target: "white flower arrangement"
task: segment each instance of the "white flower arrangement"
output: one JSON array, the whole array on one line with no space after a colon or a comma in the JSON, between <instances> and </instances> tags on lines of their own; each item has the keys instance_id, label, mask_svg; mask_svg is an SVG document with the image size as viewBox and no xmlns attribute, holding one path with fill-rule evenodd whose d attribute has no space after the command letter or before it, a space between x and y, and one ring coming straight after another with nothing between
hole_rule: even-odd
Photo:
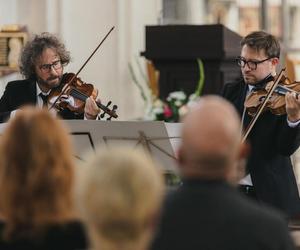
<instances>
[{"instance_id":1,"label":"white flower arrangement","mask_svg":"<svg viewBox=\"0 0 300 250\"><path fill-rule=\"evenodd\" d=\"M164 101L153 95L150 89L150 98L144 93L146 93L143 87L137 82L132 66L129 64L129 68L134 82L138 87L141 93L142 98L144 99L145 103L150 103L146 109L146 112L144 118L146 120L162 120L168 122L178 122L186 115L190 108L194 106L198 99L199 99L204 86L204 70L203 63L201 59L196 59L199 67L199 78L197 87L194 93L188 96L182 91L178 91L170 92L168 96L165 101ZM146 79L147 85L149 88L149 84ZM140 71L141 69L140 65L139 67Z\"/></svg>"}]
</instances>

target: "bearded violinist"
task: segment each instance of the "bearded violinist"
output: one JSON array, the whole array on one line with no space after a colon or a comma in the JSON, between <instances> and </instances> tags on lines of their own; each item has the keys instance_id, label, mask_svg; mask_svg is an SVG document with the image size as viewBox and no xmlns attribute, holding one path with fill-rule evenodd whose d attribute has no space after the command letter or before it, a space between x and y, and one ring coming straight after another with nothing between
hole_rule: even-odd
<instances>
[{"instance_id":1,"label":"bearded violinist","mask_svg":"<svg viewBox=\"0 0 300 250\"><path fill-rule=\"evenodd\" d=\"M290 156L296 151L300 144L300 101L294 93L287 93L285 97L286 105L286 114L277 116L268 111L263 112L259 117L249 135L247 139L251 147L250 156L247 163L245 176L240 182L239 189L248 196L261 203L267 204L277 208L286 214L288 218L300 215L300 200L297 185L292 166ZM249 92L262 87L276 75L276 68L279 62L280 52L280 45L278 40L272 35L262 31L257 31L249 34L241 40L241 53L237 60L238 65L240 66L243 79L237 82L225 84L222 94L225 98L232 102L241 115L243 125L245 129L251 119L244 107L244 102Z\"/></svg>"},{"instance_id":2,"label":"bearded violinist","mask_svg":"<svg viewBox=\"0 0 300 250\"><path fill-rule=\"evenodd\" d=\"M18 80L9 82L6 87L3 95L0 100L0 122L4 122L6 121L17 112L18 112L23 105L30 104L38 106L50 108L51 105L46 101L47 97L53 88L57 87L62 83L64 67L70 62L70 56L63 43L54 35L47 33L43 33L36 36L24 46L20 59L20 72L26 78L23 80ZM59 116L64 119L96 119L96 118L100 111L94 99L89 96L86 100L84 110L84 114L77 114L68 110L59 111ZM72 102L72 96L67 101Z\"/></svg>"}]
</instances>

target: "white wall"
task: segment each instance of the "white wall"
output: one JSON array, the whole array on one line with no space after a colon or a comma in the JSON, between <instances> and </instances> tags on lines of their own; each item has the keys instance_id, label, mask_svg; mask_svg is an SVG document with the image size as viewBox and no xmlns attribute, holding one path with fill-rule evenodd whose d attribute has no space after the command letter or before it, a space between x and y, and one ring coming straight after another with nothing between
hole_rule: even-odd
<instances>
[{"instance_id":1,"label":"white wall","mask_svg":"<svg viewBox=\"0 0 300 250\"><path fill-rule=\"evenodd\" d=\"M10 1L4 0L0 0L0 27L4 24L8 24L15 23L16 21L16 0L8 0Z\"/></svg>"},{"instance_id":2,"label":"white wall","mask_svg":"<svg viewBox=\"0 0 300 250\"><path fill-rule=\"evenodd\" d=\"M140 57L140 53L145 50L145 25L154 25L158 23L161 7L161 0L132 0L128 1L120 0L118 2L118 45L118 55L117 68L119 73L118 78L118 87L120 91L120 101L121 107L127 115L128 119L133 119L142 117L145 107L140 94L137 88L132 82L129 72L128 64L131 63L137 73L138 79L140 83L144 83L141 76L138 72L136 64L136 58L139 58L142 67L144 67L145 63L144 59Z\"/></svg>"},{"instance_id":3,"label":"white wall","mask_svg":"<svg viewBox=\"0 0 300 250\"><path fill-rule=\"evenodd\" d=\"M46 23L46 18L45 20L47 10L46 9L46 1L44 0L17 0L16 9L16 22L21 24L25 24L30 29L29 31L33 33L37 33L45 31Z\"/></svg>"}]
</instances>

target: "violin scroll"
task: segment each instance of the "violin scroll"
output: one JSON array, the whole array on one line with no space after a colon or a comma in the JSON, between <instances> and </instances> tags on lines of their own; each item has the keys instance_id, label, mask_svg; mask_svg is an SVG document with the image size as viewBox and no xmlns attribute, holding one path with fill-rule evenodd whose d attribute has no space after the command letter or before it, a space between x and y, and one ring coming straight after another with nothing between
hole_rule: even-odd
<instances>
[{"instance_id":1,"label":"violin scroll","mask_svg":"<svg viewBox=\"0 0 300 250\"><path fill-rule=\"evenodd\" d=\"M96 102L98 106L103 112L100 116L100 118L104 118L106 113L107 114L110 116L106 119L108 120L111 120L112 116L114 118L118 118L118 116L116 112L116 111L118 107L117 105L113 105L112 109L109 108L109 106L110 106L112 102L110 101L106 104L108 105L103 105L100 103Z\"/></svg>"}]
</instances>

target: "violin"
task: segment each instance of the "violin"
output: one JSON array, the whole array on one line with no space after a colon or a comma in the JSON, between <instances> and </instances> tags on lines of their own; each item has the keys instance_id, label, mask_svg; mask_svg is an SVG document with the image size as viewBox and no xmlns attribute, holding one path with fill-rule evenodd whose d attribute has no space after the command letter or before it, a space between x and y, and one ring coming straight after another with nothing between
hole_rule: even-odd
<instances>
[{"instance_id":1,"label":"violin","mask_svg":"<svg viewBox=\"0 0 300 250\"><path fill-rule=\"evenodd\" d=\"M264 88L260 92L255 94L255 90L252 96L251 94L246 98L244 106L245 106L245 111L248 108L252 114L255 113L244 133L242 140L243 143L248 136L255 124L258 118L263 111L268 110L272 110L275 114L279 109L282 112L286 113L285 108L285 94L292 91L295 92L294 87L299 84L294 85L288 83L291 81L285 80L287 79L284 75L285 68L280 71L278 77L274 81L270 81L270 84L266 84L268 90ZM284 109L278 105L283 103ZM298 92L296 92L296 93L298 97ZM279 111L278 114L282 114ZM290 87L293 86L293 89ZM274 97L280 98L278 99ZM283 84L287 83L289 84Z\"/></svg>"},{"instance_id":2,"label":"violin","mask_svg":"<svg viewBox=\"0 0 300 250\"><path fill-rule=\"evenodd\" d=\"M84 82L78 77L78 75L110 34L114 28L114 25L108 32L95 49L80 68L76 74L72 73L67 73L63 75L62 84L61 82L60 86L52 90L51 91L48 99L51 105L50 109L55 108L60 111L67 109L75 113L80 114L84 113L85 102L87 98L91 97L95 100L97 105L103 112L100 116L102 119L107 113L109 117L106 119L110 121L112 117L117 119L118 115L116 113L117 106L114 104L112 109L109 108L110 102L106 105L101 104L100 102L96 101L96 99L98 92L93 85ZM72 97L72 99L69 98Z\"/></svg>"},{"instance_id":3,"label":"violin","mask_svg":"<svg viewBox=\"0 0 300 250\"><path fill-rule=\"evenodd\" d=\"M118 116L116 112L117 105L113 105L112 109L109 108L111 101L109 101L107 105L103 105L98 101L96 99L98 95L98 91L94 87L92 84L86 83L84 82L78 77L73 73L65 73L63 76L62 81L59 87L52 89L48 97L49 103L55 107L57 111L62 111L67 109L77 114L81 114L84 113L85 102L87 98L92 97L95 101L97 105L103 112L100 116L102 119L106 114L109 116L106 120L111 120L112 117L117 118ZM72 97L72 99L69 98Z\"/></svg>"},{"instance_id":4,"label":"violin","mask_svg":"<svg viewBox=\"0 0 300 250\"><path fill-rule=\"evenodd\" d=\"M294 92L298 96L300 93L300 82L292 82L284 75L282 75L277 85L272 94L268 99L264 108L263 111L270 110L270 112L276 115L282 115L286 113L285 102L285 94L288 92ZM244 105L248 112L249 116L254 116L257 112L257 110L265 99L267 94L270 90L274 81L270 81L265 84L265 87L251 92L246 99Z\"/></svg>"}]
</instances>

